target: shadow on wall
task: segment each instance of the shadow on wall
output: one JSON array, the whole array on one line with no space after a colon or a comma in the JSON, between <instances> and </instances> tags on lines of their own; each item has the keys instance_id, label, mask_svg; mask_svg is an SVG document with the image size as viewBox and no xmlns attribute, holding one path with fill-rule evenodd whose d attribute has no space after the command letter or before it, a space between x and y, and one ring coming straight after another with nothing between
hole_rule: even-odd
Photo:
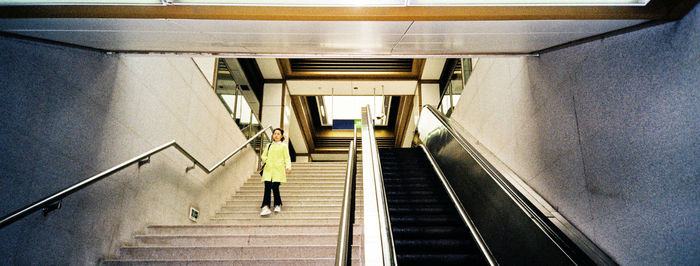
<instances>
[{"instance_id":1,"label":"shadow on wall","mask_svg":"<svg viewBox=\"0 0 700 266\"><path fill-rule=\"evenodd\" d=\"M0 54L0 63L5 69L2 73L2 114L0 118L2 122L2 159L0 185L0 215L5 215L80 181L102 170L101 164L95 162L109 156L108 144L120 141L110 129L115 128L113 119L108 118L108 109L112 94L111 90L116 87L116 74L117 58L96 53L2 38L0 42L0 50L13 52ZM106 193L115 184L104 184L75 194L64 200L62 209L45 217L39 211L1 230L2 240L1 256L10 264L55 264L70 263L65 255L53 253L63 250L64 246L90 253L85 245L99 246L100 238L89 242L81 241L84 235L91 235L99 218L89 214L102 212L101 208L113 205L95 201L117 201L116 195L121 193L108 193L115 197L100 200L93 195ZM45 253L45 257L35 257L27 254L38 254L30 250L40 250Z\"/></svg>"},{"instance_id":2,"label":"shadow on wall","mask_svg":"<svg viewBox=\"0 0 700 266\"><path fill-rule=\"evenodd\" d=\"M144 94L148 90L132 69L127 68L119 57L98 53L4 38L0 38L0 50L13 52L0 54L0 63L3 67L0 89L3 89L0 142L3 148L0 169L0 215L5 215L116 165L155 146L148 142L150 136L142 136L139 126L148 126L157 115L144 114L143 107L156 98ZM0 254L8 264L80 265L95 264L102 257L116 251L120 244L130 239L132 233L143 228L143 221L182 221L185 215L176 215L174 210L180 208L181 200L200 193L204 174L197 170L185 173L184 166L190 162L176 151L167 150L151 157L151 163L140 167L133 165L62 200L63 208L44 216L39 211L0 230Z\"/></svg>"},{"instance_id":3,"label":"shadow on wall","mask_svg":"<svg viewBox=\"0 0 700 266\"><path fill-rule=\"evenodd\" d=\"M700 96L697 89L700 84L699 10L696 6L683 20L548 53L527 59L521 72L506 89L496 89L494 97L503 101L510 97L510 106L493 114L490 120L493 127L508 128L508 124L498 121L511 121L513 128L505 133L481 131L479 138L531 186L575 225L620 264L695 264L700 257L696 247L700 244L697 226L700 222L700 202L698 198L699 177L698 134L700 130ZM477 98L470 110L490 105Z\"/></svg>"}]
</instances>

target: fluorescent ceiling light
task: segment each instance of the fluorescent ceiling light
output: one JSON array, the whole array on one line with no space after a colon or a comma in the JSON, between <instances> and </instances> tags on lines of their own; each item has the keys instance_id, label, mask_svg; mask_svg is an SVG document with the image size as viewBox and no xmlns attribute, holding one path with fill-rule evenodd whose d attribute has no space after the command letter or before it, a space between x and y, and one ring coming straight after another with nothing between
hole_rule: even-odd
<instances>
[{"instance_id":1,"label":"fluorescent ceiling light","mask_svg":"<svg viewBox=\"0 0 700 266\"><path fill-rule=\"evenodd\" d=\"M616 5L614 6L625 5L644 6L651 0L408 0L407 5L410 6L535 6L539 5L554 6L579 6Z\"/></svg>"},{"instance_id":2,"label":"fluorescent ceiling light","mask_svg":"<svg viewBox=\"0 0 700 266\"><path fill-rule=\"evenodd\" d=\"M176 5L222 5L245 6L297 6L320 7L349 7L366 6L370 7L393 6L530 6L545 5L549 6L608 5L625 5L644 6L651 0L168 0L166 3ZM163 1L159 0L0 0L0 6L3 5L163 5Z\"/></svg>"},{"instance_id":3,"label":"fluorescent ceiling light","mask_svg":"<svg viewBox=\"0 0 700 266\"><path fill-rule=\"evenodd\" d=\"M0 5L162 5L162 2L159 0L1 0Z\"/></svg>"}]
</instances>

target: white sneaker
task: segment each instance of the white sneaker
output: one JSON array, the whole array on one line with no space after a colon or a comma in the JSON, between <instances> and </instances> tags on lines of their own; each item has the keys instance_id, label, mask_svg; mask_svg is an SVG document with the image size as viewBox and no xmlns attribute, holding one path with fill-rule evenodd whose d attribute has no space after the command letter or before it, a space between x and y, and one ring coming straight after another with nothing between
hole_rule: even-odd
<instances>
[{"instance_id":1,"label":"white sneaker","mask_svg":"<svg viewBox=\"0 0 700 266\"><path fill-rule=\"evenodd\" d=\"M271 214L271 212L269 208L269 207L266 206L262 208L260 215L262 216L266 216L270 214Z\"/></svg>"},{"instance_id":2,"label":"white sneaker","mask_svg":"<svg viewBox=\"0 0 700 266\"><path fill-rule=\"evenodd\" d=\"M275 205L274 212L277 213L281 212L281 205L277 205L276 207Z\"/></svg>"}]
</instances>

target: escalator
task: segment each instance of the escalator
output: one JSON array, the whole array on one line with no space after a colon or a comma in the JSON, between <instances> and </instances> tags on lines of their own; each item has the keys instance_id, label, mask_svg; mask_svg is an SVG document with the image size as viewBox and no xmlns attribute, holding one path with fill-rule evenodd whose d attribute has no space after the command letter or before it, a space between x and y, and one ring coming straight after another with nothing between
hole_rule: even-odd
<instances>
[{"instance_id":1,"label":"escalator","mask_svg":"<svg viewBox=\"0 0 700 266\"><path fill-rule=\"evenodd\" d=\"M385 148L379 150L379 154L394 242L394 246L398 265L488 265L486 261L458 212L423 151L419 148Z\"/></svg>"}]
</instances>

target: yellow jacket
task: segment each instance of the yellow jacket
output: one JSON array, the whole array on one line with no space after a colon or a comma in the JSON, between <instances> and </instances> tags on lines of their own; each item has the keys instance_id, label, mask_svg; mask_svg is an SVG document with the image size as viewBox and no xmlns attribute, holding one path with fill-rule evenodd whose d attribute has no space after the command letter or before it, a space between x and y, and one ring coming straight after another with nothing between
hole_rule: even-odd
<instances>
[{"instance_id":1,"label":"yellow jacket","mask_svg":"<svg viewBox=\"0 0 700 266\"><path fill-rule=\"evenodd\" d=\"M291 169L291 161L287 144L280 142L273 142L266 147L261 156L261 160L265 163L263 174L260 182L268 181L284 183L286 182L286 169Z\"/></svg>"}]
</instances>

